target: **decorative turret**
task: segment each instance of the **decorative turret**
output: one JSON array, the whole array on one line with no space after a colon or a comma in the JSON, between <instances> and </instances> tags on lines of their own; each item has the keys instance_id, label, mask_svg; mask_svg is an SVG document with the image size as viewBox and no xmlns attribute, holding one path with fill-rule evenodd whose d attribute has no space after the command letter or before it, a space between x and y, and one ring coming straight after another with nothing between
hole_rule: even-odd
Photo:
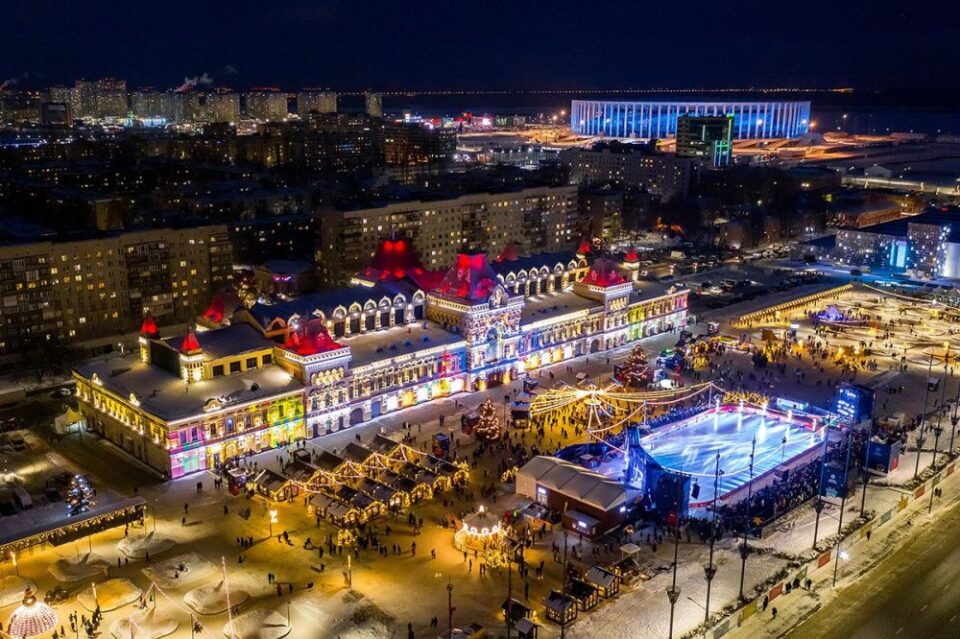
<instances>
[{"instance_id":1,"label":"decorative turret","mask_svg":"<svg viewBox=\"0 0 960 639\"><path fill-rule=\"evenodd\" d=\"M484 252L458 254L454 265L447 273L435 291L446 296L458 299L469 304L474 304L486 302L497 285L499 281L495 273L488 263Z\"/></svg>"},{"instance_id":2,"label":"decorative turret","mask_svg":"<svg viewBox=\"0 0 960 639\"><path fill-rule=\"evenodd\" d=\"M146 363L150 363L150 341L159 339L159 333L156 321L150 312L147 312L144 317L141 326L138 339L140 351L140 357L142 362Z\"/></svg>"},{"instance_id":3,"label":"decorative turret","mask_svg":"<svg viewBox=\"0 0 960 639\"><path fill-rule=\"evenodd\" d=\"M184 337L180 349L181 354L188 355L194 355L201 352L201 348L193 328L191 328Z\"/></svg>"},{"instance_id":4,"label":"decorative turret","mask_svg":"<svg viewBox=\"0 0 960 639\"><path fill-rule=\"evenodd\" d=\"M343 348L341 344L332 339L324 324L323 320L316 318L309 321L295 329L290 331L283 345L284 349L302 356L306 357Z\"/></svg>"},{"instance_id":5,"label":"decorative turret","mask_svg":"<svg viewBox=\"0 0 960 639\"><path fill-rule=\"evenodd\" d=\"M179 348L180 356L180 365L181 377L188 382L196 382L202 380L203 370L203 353L199 341L193 328L191 327L183 339Z\"/></svg>"}]
</instances>

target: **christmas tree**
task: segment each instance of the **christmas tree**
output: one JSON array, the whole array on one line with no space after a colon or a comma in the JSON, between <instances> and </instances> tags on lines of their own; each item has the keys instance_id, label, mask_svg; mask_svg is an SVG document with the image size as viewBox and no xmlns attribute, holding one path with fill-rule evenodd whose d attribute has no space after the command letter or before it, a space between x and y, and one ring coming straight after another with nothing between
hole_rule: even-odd
<instances>
[{"instance_id":1,"label":"christmas tree","mask_svg":"<svg viewBox=\"0 0 960 639\"><path fill-rule=\"evenodd\" d=\"M488 398L480 405L478 420L474 429L474 433L477 439L487 441L494 441L500 438L501 434L501 424L499 419L496 414L496 408L492 400Z\"/></svg>"},{"instance_id":2,"label":"christmas tree","mask_svg":"<svg viewBox=\"0 0 960 639\"><path fill-rule=\"evenodd\" d=\"M66 501L69 516L74 516L90 509L95 503L92 499L94 494L94 490L88 479L82 475L74 475L70 481Z\"/></svg>"},{"instance_id":3,"label":"christmas tree","mask_svg":"<svg viewBox=\"0 0 960 639\"><path fill-rule=\"evenodd\" d=\"M624 365L619 371L618 380L625 386L633 388L644 388L653 381L653 370L649 367L646 354L641 346L637 346L629 355Z\"/></svg>"}]
</instances>

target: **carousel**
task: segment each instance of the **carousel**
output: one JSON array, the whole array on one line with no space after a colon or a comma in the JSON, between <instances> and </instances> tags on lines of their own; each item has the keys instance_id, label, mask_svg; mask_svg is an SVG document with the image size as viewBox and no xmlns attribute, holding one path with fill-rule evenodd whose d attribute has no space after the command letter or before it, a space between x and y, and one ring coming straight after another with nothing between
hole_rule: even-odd
<instances>
[{"instance_id":1,"label":"carousel","mask_svg":"<svg viewBox=\"0 0 960 639\"><path fill-rule=\"evenodd\" d=\"M53 630L58 622L56 612L48 605L38 600L31 589L27 588L21 605L16 608L9 620L7 628L7 634L18 639L43 635Z\"/></svg>"},{"instance_id":2,"label":"carousel","mask_svg":"<svg viewBox=\"0 0 960 639\"><path fill-rule=\"evenodd\" d=\"M483 553L487 556L488 561L501 554L504 550L506 535L497 516L489 512L481 505L478 511L464 517L461 528L454 534L454 545L459 551Z\"/></svg>"}]
</instances>

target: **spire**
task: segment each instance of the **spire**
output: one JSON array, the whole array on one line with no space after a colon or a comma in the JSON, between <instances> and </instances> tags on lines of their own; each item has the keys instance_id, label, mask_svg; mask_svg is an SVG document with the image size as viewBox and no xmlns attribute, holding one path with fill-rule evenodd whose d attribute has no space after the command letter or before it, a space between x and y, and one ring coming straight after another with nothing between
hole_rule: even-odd
<instances>
[{"instance_id":1,"label":"spire","mask_svg":"<svg viewBox=\"0 0 960 639\"><path fill-rule=\"evenodd\" d=\"M191 328L185 336L181 345L180 350L181 354L194 354L202 350L193 328Z\"/></svg>"},{"instance_id":2,"label":"spire","mask_svg":"<svg viewBox=\"0 0 960 639\"><path fill-rule=\"evenodd\" d=\"M140 336L150 339L155 339L159 337L159 334L157 324L154 318L149 311L145 315L140 328Z\"/></svg>"}]
</instances>

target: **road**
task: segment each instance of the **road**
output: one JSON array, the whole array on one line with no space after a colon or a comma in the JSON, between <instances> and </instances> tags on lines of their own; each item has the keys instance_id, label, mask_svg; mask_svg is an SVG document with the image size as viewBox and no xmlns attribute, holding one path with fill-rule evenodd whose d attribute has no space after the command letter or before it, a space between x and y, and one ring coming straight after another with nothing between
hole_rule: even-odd
<instances>
[{"instance_id":1,"label":"road","mask_svg":"<svg viewBox=\"0 0 960 639\"><path fill-rule=\"evenodd\" d=\"M956 534L960 521L960 504L957 504L861 578L789 635L787 639L805 639L812 636L821 639L919 639L956 638L960 635L960 535Z\"/></svg>"}]
</instances>

